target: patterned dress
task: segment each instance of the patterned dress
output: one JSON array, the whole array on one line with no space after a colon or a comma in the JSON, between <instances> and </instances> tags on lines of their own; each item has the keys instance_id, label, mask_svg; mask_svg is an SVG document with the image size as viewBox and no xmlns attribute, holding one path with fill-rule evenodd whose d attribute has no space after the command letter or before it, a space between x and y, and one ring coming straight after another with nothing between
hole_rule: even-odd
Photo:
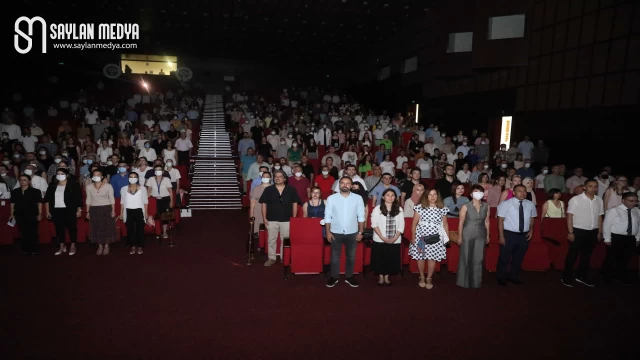
<instances>
[{"instance_id":1,"label":"patterned dress","mask_svg":"<svg viewBox=\"0 0 640 360\"><path fill-rule=\"evenodd\" d=\"M442 217L448 213L449 209L445 207L443 208L432 207L424 208L420 205L416 205L413 210L420 215L420 221L416 228L416 243L422 237L436 234L440 234L440 242L425 246L424 252L420 252L417 244L411 244L409 250L409 254L413 260L431 260L440 261L446 258L446 250L445 245L449 240L448 235L443 226Z\"/></svg>"}]
</instances>

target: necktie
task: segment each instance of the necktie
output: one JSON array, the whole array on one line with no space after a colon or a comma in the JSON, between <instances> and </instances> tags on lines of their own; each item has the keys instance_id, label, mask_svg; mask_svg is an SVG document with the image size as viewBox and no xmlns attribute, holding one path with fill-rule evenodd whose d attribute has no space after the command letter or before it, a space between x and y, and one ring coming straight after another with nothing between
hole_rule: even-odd
<instances>
[{"instance_id":1,"label":"necktie","mask_svg":"<svg viewBox=\"0 0 640 360\"><path fill-rule=\"evenodd\" d=\"M628 215L628 216L627 235L632 236L632 217L631 210L633 209L627 209Z\"/></svg>"},{"instance_id":2,"label":"necktie","mask_svg":"<svg viewBox=\"0 0 640 360\"><path fill-rule=\"evenodd\" d=\"M519 213L519 232L524 232L524 223L525 219L524 214L523 202L524 201L520 200Z\"/></svg>"},{"instance_id":3,"label":"necktie","mask_svg":"<svg viewBox=\"0 0 640 360\"><path fill-rule=\"evenodd\" d=\"M324 135L324 145L327 146L328 146L327 131L325 130L323 131Z\"/></svg>"}]
</instances>

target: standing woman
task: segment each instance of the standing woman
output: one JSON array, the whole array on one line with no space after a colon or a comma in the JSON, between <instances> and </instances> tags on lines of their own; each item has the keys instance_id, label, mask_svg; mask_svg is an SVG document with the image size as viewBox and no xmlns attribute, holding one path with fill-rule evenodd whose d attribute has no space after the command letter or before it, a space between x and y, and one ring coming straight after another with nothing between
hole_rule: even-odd
<instances>
[{"instance_id":1,"label":"standing woman","mask_svg":"<svg viewBox=\"0 0 640 360\"><path fill-rule=\"evenodd\" d=\"M129 185L121 188L120 192L121 202L121 213L120 217L127 227L128 241L130 248L130 255L136 254L143 255L144 241L144 232L145 222L148 212L148 197L147 190L139 184L138 174L134 172L130 172L128 179Z\"/></svg>"},{"instance_id":2,"label":"standing woman","mask_svg":"<svg viewBox=\"0 0 640 360\"><path fill-rule=\"evenodd\" d=\"M397 274L400 270L401 249L400 248L401 236L404 231L405 222L403 210L400 208L396 193L393 189L387 189L382 194L383 202L372 210L371 217L371 226L374 232L371 253L371 265L373 272L379 275L378 286L392 286L388 276Z\"/></svg>"},{"instance_id":3,"label":"standing woman","mask_svg":"<svg viewBox=\"0 0 640 360\"><path fill-rule=\"evenodd\" d=\"M90 240L99 245L96 255L108 255L110 251L109 244L116 241L115 208L114 190L110 184L103 181L104 177L102 171L95 168L92 172L91 184L86 187L86 194L87 218L90 224Z\"/></svg>"},{"instance_id":4,"label":"standing woman","mask_svg":"<svg viewBox=\"0 0 640 360\"><path fill-rule=\"evenodd\" d=\"M76 252L77 230L77 218L80 218L82 209L82 196L80 184L69 179L69 171L65 168L59 168L56 172L56 178L52 181L47 190L45 196L45 201L46 217L53 220L56 232L56 240L58 244L58 250L54 255L59 255L67 250L65 245L66 231L68 231L71 244L69 254L73 256Z\"/></svg>"},{"instance_id":5,"label":"standing woman","mask_svg":"<svg viewBox=\"0 0 640 360\"><path fill-rule=\"evenodd\" d=\"M11 191L11 215L8 221L15 220L21 232L21 247L25 255L35 255L38 249L38 223L42 217L42 192L36 189L31 186L31 177L23 174L18 177L19 187Z\"/></svg>"},{"instance_id":6,"label":"standing woman","mask_svg":"<svg viewBox=\"0 0 640 360\"><path fill-rule=\"evenodd\" d=\"M157 216L164 212L173 211L174 201L173 187L169 178L163 177L164 169L162 165L156 165L154 168L154 177L148 179L146 183L148 190L149 196L154 196L157 200ZM168 222L163 220L162 227L163 231L162 238L168 238L167 230L168 226Z\"/></svg>"},{"instance_id":7,"label":"standing woman","mask_svg":"<svg viewBox=\"0 0 640 360\"><path fill-rule=\"evenodd\" d=\"M420 202L414 208L413 227L413 238L410 245L409 254L417 262L420 274L419 286L423 288L433 289L432 278L436 263L446 258L446 253L445 244L449 241L448 234L448 226L447 215L449 208L445 207L439 193L436 189L432 189L428 192L425 192L421 198ZM419 247L419 239L438 236L439 240L432 244L425 244L424 248ZM425 260L428 265L426 280L424 274Z\"/></svg>"},{"instance_id":8,"label":"standing woman","mask_svg":"<svg viewBox=\"0 0 640 360\"><path fill-rule=\"evenodd\" d=\"M459 221L459 238L458 242L460 249L458 270L456 284L461 287L466 288L480 288L482 280L482 266L483 262L485 245L490 241L489 234L490 230L489 207L488 203L481 201L484 197L484 188L479 185L473 185L471 188L472 201L462 206L460 210Z\"/></svg>"}]
</instances>

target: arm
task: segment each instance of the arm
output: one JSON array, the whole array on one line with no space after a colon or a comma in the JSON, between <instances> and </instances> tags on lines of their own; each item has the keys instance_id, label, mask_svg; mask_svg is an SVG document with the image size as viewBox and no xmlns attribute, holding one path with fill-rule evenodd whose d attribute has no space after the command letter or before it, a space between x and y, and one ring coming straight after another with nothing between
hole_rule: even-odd
<instances>
[{"instance_id":1,"label":"arm","mask_svg":"<svg viewBox=\"0 0 640 360\"><path fill-rule=\"evenodd\" d=\"M501 194L499 204L505 201L507 197L508 193L507 189L506 191L505 189Z\"/></svg>"},{"instance_id":2,"label":"arm","mask_svg":"<svg viewBox=\"0 0 640 360\"><path fill-rule=\"evenodd\" d=\"M169 182L169 187L167 187L168 193L169 191L170 199L170 209L172 209L174 207L175 203L175 197L174 192L171 185L170 180Z\"/></svg>"},{"instance_id":3,"label":"arm","mask_svg":"<svg viewBox=\"0 0 640 360\"><path fill-rule=\"evenodd\" d=\"M403 205L405 203L405 199L407 194L405 192L401 192L400 204ZM410 181L409 179L408 181Z\"/></svg>"},{"instance_id":4,"label":"arm","mask_svg":"<svg viewBox=\"0 0 640 360\"><path fill-rule=\"evenodd\" d=\"M380 208L379 206L373 209L371 216L371 226L376 235L383 241L381 242L388 242L389 238L388 240L385 236L383 236L379 228L378 219L378 214L380 214Z\"/></svg>"},{"instance_id":5,"label":"arm","mask_svg":"<svg viewBox=\"0 0 640 360\"><path fill-rule=\"evenodd\" d=\"M39 222L42 218L42 202L38 202L38 214L37 219Z\"/></svg>"},{"instance_id":6,"label":"arm","mask_svg":"<svg viewBox=\"0 0 640 360\"><path fill-rule=\"evenodd\" d=\"M45 213L47 218L50 218L50 206L48 202L46 202L45 205Z\"/></svg>"},{"instance_id":7,"label":"arm","mask_svg":"<svg viewBox=\"0 0 640 360\"><path fill-rule=\"evenodd\" d=\"M363 201L358 201L357 211L358 229L358 233L356 236L356 241L359 242L363 239L363 235L360 234L362 234L364 230L364 226L366 222L366 218L368 215L368 206L365 206Z\"/></svg>"},{"instance_id":8,"label":"arm","mask_svg":"<svg viewBox=\"0 0 640 360\"><path fill-rule=\"evenodd\" d=\"M412 225L412 239L409 240L413 243L417 242L416 241L416 229L418 224L420 220L420 216L418 212L416 210L414 213Z\"/></svg>"},{"instance_id":9,"label":"arm","mask_svg":"<svg viewBox=\"0 0 640 360\"><path fill-rule=\"evenodd\" d=\"M603 197L604 209L608 210L608 203L612 193L611 188L610 188L606 190Z\"/></svg>"},{"instance_id":10,"label":"arm","mask_svg":"<svg viewBox=\"0 0 640 360\"><path fill-rule=\"evenodd\" d=\"M297 217L298 203L296 202L295 201L292 205L292 214L294 218Z\"/></svg>"},{"instance_id":11,"label":"arm","mask_svg":"<svg viewBox=\"0 0 640 360\"><path fill-rule=\"evenodd\" d=\"M527 235L527 239L529 242L532 238L534 230L535 217L531 217L530 223L530 227L528 232Z\"/></svg>"},{"instance_id":12,"label":"arm","mask_svg":"<svg viewBox=\"0 0 640 360\"><path fill-rule=\"evenodd\" d=\"M263 218L263 222L266 228L267 225L268 227L268 222L266 216L267 212L267 208L266 203L262 203L261 205L261 209Z\"/></svg>"},{"instance_id":13,"label":"arm","mask_svg":"<svg viewBox=\"0 0 640 360\"><path fill-rule=\"evenodd\" d=\"M304 218L308 218L308 203L304 203L306 204L303 204L302 208L303 212L303 216Z\"/></svg>"},{"instance_id":14,"label":"arm","mask_svg":"<svg viewBox=\"0 0 640 360\"><path fill-rule=\"evenodd\" d=\"M542 207L541 212L542 217L543 219L546 215L548 210L548 201L544 203Z\"/></svg>"},{"instance_id":15,"label":"arm","mask_svg":"<svg viewBox=\"0 0 640 360\"><path fill-rule=\"evenodd\" d=\"M460 244L462 243L463 225L465 221L467 209L467 206L462 206L459 213L459 217L458 234L458 242L456 243Z\"/></svg>"},{"instance_id":16,"label":"arm","mask_svg":"<svg viewBox=\"0 0 640 360\"><path fill-rule=\"evenodd\" d=\"M597 236L598 242L602 241L603 237L603 217L604 216L600 215L598 221L598 234Z\"/></svg>"},{"instance_id":17,"label":"arm","mask_svg":"<svg viewBox=\"0 0 640 360\"><path fill-rule=\"evenodd\" d=\"M443 215L442 218L443 225L445 232L449 232L447 216L445 215Z\"/></svg>"},{"instance_id":18,"label":"arm","mask_svg":"<svg viewBox=\"0 0 640 360\"><path fill-rule=\"evenodd\" d=\"M487 211L487 215L485 219L485 225L487 233L486 245L487 244L489 244L490 240L490 213L491 212Z\"/></svg>"},{"instance_id":19,"label":"arm","mask_svg":"<svg viewBox=\"0 0 640 360\"><path fill-rule=\"evenodd\" d=\"M573 214L571 213L567 213L567 217L566 215L567 221L568 237L567 237L570 242L573 242L575 238L573 232L574 231L573 226Z\"/></svg>"},{"instance_id":20,"label":"arm","mask_svg":"<svg viewBox=\"0 0 640 360\"><path fill-rule=\"evenodd\" d=\"M499 244L504 245L505 245L504 226L504 222L505 218L503 217L498 217L498 221L499 239Z\"/></svg>"},{"instance_id":21,"label":"arm","mask_svg":"<svg viewBox=\"0 0 640 360\"><path fill-rule=\"evenodd\" d=\"M608 210L601 227L598 229L602 229L604 241L605 245L610 246L611 244L611 232L615 216L614 209L609 209L611 210Z\"/></svg>"}]
</instances>

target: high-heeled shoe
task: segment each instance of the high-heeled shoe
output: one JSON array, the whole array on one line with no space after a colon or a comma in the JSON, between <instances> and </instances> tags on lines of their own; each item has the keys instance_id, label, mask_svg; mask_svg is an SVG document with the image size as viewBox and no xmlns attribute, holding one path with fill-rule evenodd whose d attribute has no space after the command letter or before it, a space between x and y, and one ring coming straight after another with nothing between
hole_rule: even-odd
<instances>
[{"instance_id":1,"label":"high-heeled shoe","mask_svg":"<svg viewBox=\"0 0 640 360\"><path fill-rule=\"evenodd\" d=\"M56 256L66 252L67 251L66 246L67 245L62 245L55 254Z\"/></svg>"},{"instance_id":2,"label":"high-heeled shoe","mask_svg":"<svg viewBox=\"0 0 640 360\"><path fill-rule=\"evenodd\" d=\"M419 281L419 287L424 288L426 287L425 278L422 276L420 276Z\"/></svg>"},{"instance_id":3,"label":"high-heeled shoe","mask_svg":"<svg viewBox=\"0 0 640 360\"><path fill-rule=\"evenodd\" d=\"M109 245L106 245L104 246L103 255L108 255L110 251L110 249Z\"/></svg>"},{"instance_id":4,"label":"high-heeled shoe","mask_svg":"<svg viewBox=\"0 0 640 360\"><path fill-rule=\"evenodd\" d=\"M98 255L102 255L103 253L103 245L99 245L96 253Z\"/></svg>"},{"instance_id":5,"label":"high-heeled shoe","mask_svg":"<svg viewBox=\"0 0 640 360\"><path fill-rule=\"evenodd\" d=\"M129 254L132 255L136 254L136 247L134 247L132 246L130 250Z\"/></svg>"},{"instance_id":6,"label":"high-heeled shoe","mask_svg":"<svg viewBox=\"0 0 640 360\"><path fill-rule=\"evenodd\" d=\"M143 253L143 249L142 247L138 247L137 249L137 253L138 255L142 255Z\"/></svg>"},{"instance_id":7,"label":"high-heeled shoe","mask_svg":"<svg viewBox=\"0 0 640 360\"><path fill-rule=\"evenodd\" d=\"M75 244L71 244L69 254L69 256L71 256L75 255L76 251L76 246ZM66 249L65 250L66 252Z\"/></svg>"},{"instance_id":8,"label":"high-heeled shoe","mask_svg":"<svg viewBox=\"0 0 640 360\"><path fill-rule=\"evenodd\" d=\"M432 282L432 278L427 278L426 281L427 281L426 286L427 289L430 290L434 287L433 283Z\"/></svg>"}]
</instances>

